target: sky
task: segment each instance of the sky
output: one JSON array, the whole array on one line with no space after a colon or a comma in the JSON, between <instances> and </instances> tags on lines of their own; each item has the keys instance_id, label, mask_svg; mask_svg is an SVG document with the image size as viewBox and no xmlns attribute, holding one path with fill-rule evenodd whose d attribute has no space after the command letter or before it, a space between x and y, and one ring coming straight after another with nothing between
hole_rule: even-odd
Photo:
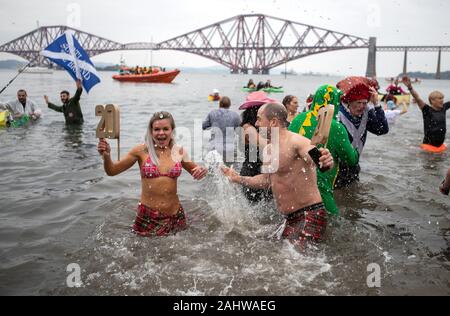
<instances>
[{"instance_id":1,"label":"sky","mask_svg":"<svg viewBox=\"0 0 450 316\"><path fill-rule=\"evenodd\" d=\"M401 0L397 1L377 0L362 1L352 0L324 0L320 1L302 0L161 0L108 0L44 0L36 1L14 0L0 0L0 44L4 44L33 30L39 25L68 25L99 36L122 43L139 42L160 42L228 18L241 14L260 13L366 38L373 36L377 37L378 45L443 45L450 46L450 20L448 16L450 9L450 0ZM343 75L365 75L368 50L362 49L321 54L300 59L289 63L286 67L301 72L313 72ZM153 55L153 63L168 67L206 67L219 65L213 61L187 53L167 51L155 51ZM143 51L128 51L103 54L93 58L93 63L100 62L119 63L121 54L129 65L150 64L151 53ZM380 76L395 76L403 70L403 53L377 53L377 71ZM410 71L436 72L437 64L437 53L410 53L408 67ZM450 70L450 53L443 53L442 70ZM18 58L13 55L0 53L0 60Z\"/></svg>"}]
</instances>

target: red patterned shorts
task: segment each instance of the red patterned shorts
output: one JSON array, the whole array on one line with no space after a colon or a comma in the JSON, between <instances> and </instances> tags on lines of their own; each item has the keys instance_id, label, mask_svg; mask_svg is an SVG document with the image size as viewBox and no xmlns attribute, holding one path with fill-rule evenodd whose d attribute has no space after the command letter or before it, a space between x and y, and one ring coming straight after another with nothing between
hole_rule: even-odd
<instances>
[{"instance_id":1,"label":"red patterned shorts","mask_svg":"<svg viewBox=\"0 0 450 316\"><path fill-rule=\"evenodd\" d=\"M282 236L284 239L288 239L294 241L301 241L299 242L307 241L320 242L323 240L327 224L327 212L323 203L321 203L297 211L285 217L285 227Z\"/></svg>"},{"instance_id":2,"label":"red patterned shorts","mask_svg":"<svg viewBox=\"0 0 450 316\"><path fill-rule=\"evenodd\" d=\"M153 237L151 236L162 237L172 235L174 235L179 232L185 230L187 226L186 221L186 217L183 208L180 206L178 213L172 216L167 215L155 210L152 210L144 205L139 204L138 208L137 215L133 228L134 232L141 236L146 237Z\"/></svg>"}]
</instances>

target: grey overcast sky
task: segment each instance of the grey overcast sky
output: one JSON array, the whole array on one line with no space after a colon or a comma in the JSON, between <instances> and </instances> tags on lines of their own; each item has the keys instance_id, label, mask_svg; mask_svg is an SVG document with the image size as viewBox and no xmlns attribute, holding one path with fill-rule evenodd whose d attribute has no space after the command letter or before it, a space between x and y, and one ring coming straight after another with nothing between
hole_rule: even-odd
<instances>
[{"instance_id":1,"label":"grey overcast sky","mask_svg":"<svg viewBox=\"0 0 450 316\"><path fill-rule=\"evenodd\" d=\"M367 1L347 0L324 0L320 1L292 0L166 0L159 1L149 0L77 0L44 0L36 1L14 0L0 0L0 44L6 43L36 28L37 20L41 26L52 25L69 24L90 33L123 43L139 41L150 41L159 42L234 16L239 14L260 13L321 27L366 38L376 35L379 45L450 45L450 1L446 0L371 0ZM337 74L364 74L367 62L367 50L353 50L323 54L305 58L289 63L287 67L302 72L310 71ZM189 54L169 51L162 51L153 53L154 64L176 67L199 67L216 65L213 61ZM399 53L378 53L378 73L382 76L394 76L401 72L403 63L403 55ZM129 65L150 63L150 53L146 52L106 53L94 58L94 62L107 62L118 63L122 54ZM409 59L409 70L436 71L437 53L411 53ZM450 53L443 53L442 70L450 70ZM0 53L0 59L15 59L13 55Z\"/></svg>"}]
</instances>

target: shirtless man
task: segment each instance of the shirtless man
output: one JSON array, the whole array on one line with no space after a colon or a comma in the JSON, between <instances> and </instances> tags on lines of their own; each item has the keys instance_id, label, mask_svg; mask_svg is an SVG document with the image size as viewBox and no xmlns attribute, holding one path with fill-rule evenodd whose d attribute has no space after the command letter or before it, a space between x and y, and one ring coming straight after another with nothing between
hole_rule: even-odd
<instances>
[{"instance_id":1,"label":"shirtless man","mask_svg":"<svg viewBox=\"0 0 450 316\"><path fill-rule=\"evenodd\" d=\"M311 145L310 140L300 135L288 131L286 127L288 113L283 105L271 103L262 107L258 113L257 127L267 129L268 146L278 147L279 156L277 162L279 167L272 173L261 174L255 177L242 177L232 169L223 168L224 174L229 178L231 182L258 189L267 188L272 188L278 211L284 216L286 220L283 238L301 242L306 241L320 242L323 238L327 223L327 212L325 208L317 185L316 166L309 153L315 147ZM334 165L332 156L328 150L320 148L320 163L323 171L332 169ZM274 137L274 131L278 131L279 137ZM275 144L275 138L279 138L279 145Z\"/></svg>"}]
</instances>

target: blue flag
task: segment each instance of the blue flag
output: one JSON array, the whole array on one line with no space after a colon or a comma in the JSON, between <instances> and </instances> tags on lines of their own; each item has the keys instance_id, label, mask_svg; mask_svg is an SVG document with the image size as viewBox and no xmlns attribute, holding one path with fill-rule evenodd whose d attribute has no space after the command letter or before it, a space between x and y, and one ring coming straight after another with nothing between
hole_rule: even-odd
<instances>
[{"instance_id":1,"label":"blue flag","mask_svg":"<svg viewBox=\"0 0 450 316\"><path fill-rule=\"evenodd\" d=\"M74 80L80 79L85 90L89 93L90 89L101 81L94 65L89 58L88 54L84 50L71 32L66 32L45 49L41 53L41 55L47 58L54 63L67 70Z\"/></svg>"}]
</instances>

